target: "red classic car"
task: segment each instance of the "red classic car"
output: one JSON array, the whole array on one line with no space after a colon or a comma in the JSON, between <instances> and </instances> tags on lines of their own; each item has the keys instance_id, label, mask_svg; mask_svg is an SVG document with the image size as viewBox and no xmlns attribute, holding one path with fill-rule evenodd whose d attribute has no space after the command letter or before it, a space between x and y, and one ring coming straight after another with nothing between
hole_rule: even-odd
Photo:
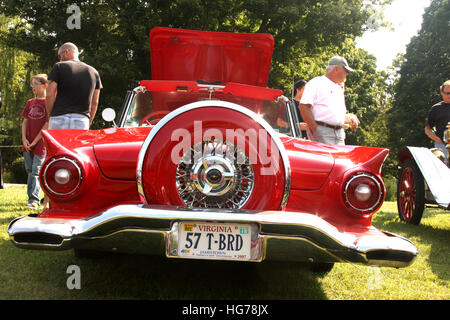
<instances>
[{"instance_id":1,"label":"red classic car","mask_svg":"<svg viewBox=\"0 0 450 320\"><path fill-rule=\"evenodd\" d=\"M50 207L39 214L18 218L9 223L8 232L14 244L21 248L58 250L74 248L76 252L97 250L164 255L169 258L212 259L257 262L268 260L300 261L329 270L335 261L404 268L412 263L417 254L417 248L405 238L379 230L371 225L372 216L383 204L386 189L380 174L382 165L388 154L388 149L357 146L338 146L312 142L302 138L296 111L292 103L278 90L267 88L274 38L267 34L241 34L156 28L150 32L152 80L142 80L138 88L128 92L118 122L111 128L100 130L48 130L43 132L48 154L39 175L42 187L50 199Z\"/></svg>"}]
</instances>

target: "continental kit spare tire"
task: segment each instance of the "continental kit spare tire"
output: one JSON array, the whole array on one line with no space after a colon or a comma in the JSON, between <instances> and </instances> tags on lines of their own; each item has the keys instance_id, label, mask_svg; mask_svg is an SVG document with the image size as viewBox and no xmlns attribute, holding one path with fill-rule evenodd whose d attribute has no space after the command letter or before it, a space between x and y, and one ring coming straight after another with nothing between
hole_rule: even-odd
<instances>
[{"instance_id":1,"label":"continental kit spare tire","mask_svg":"<svg viewBox=\"0 0 450 320\"><path fill-rule=\"evenodd\" d=\"M143 201L148 204L184 206L195 208L216 208L266 210L279 210L287 201L290 185L290 168L286 152L277 134L266 121L247 108L229 102L211 100L192 103L175 110L159 121L146 138L139 154L137 170L138 191Z\"/></svg>"}]
</instances>

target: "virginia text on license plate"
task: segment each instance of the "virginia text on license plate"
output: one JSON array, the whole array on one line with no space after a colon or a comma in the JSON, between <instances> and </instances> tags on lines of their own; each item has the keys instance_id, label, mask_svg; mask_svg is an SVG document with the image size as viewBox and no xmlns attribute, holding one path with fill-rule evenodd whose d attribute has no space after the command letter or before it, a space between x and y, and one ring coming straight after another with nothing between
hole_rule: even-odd
<instances>
[{"instance_id":1,"label":"virginia text on license plate","mask_svg":"<svg viewBox=\"0 0 450 320\"><path fill-rule=\"evenodd\" d=\"M204 259L235 260L249 260L251 256L251 224L223 223L184 222L183 222L179 222L178 255L185 258Z\"/></svg>"}]
</instances>

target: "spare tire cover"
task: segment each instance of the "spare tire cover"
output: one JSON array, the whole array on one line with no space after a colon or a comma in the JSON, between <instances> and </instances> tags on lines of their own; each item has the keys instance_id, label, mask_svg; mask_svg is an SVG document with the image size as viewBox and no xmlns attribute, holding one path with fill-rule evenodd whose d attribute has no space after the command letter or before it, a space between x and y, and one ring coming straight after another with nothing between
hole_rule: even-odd
<instances>
[{"instance_id":1,"label":"spare tire cover","mask_svg":"<svg viewBox=\"0 0 450 320\"><path fill-rule=\"evenodd\" d=\"M228 102L212 100L196 102L177 109L161 119L148 135L139 154L137 172L138 190L142 200L148 204L184 206L196 208L214 208L268 210L279 210L287 201L290 185L290 169L286 152L277 134L265 120L247 108Z\"/></svg>"}]
</instances>

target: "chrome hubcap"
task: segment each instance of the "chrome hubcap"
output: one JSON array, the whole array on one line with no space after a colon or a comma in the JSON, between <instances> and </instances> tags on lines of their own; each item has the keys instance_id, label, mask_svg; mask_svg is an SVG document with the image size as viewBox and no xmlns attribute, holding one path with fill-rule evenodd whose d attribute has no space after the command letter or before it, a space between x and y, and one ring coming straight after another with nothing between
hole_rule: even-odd
<instances>
[{"instance_id":1,"label":"chrome hubcap","mask_svg":"<svg viewBox=\"0 0 450 320\"><path fill-rule=\"evenodd\" d=\"M190 174L190 179L198 190L205 195L214 196L219 196L224 194L230 190L234 185L235 179L235 171L231 163L225 158L210 155L199 160L193 168Z\"/></svg>"},{"instance_id":2,"label":"chrome hubcap","mask_svg":"<svg viewBox=\"0 0 450 320\"><path fill-rule=\"evenodd\" d=\"M214 140L216 141L203 141L190 148L183 156L177 168L176 179L178 193L185 204L190 207L221 208L241 208L249 198L253 189L254 177L253 172L253 168L248 158L241 149L227 142Z\"/></svg>"}]
</instances>

